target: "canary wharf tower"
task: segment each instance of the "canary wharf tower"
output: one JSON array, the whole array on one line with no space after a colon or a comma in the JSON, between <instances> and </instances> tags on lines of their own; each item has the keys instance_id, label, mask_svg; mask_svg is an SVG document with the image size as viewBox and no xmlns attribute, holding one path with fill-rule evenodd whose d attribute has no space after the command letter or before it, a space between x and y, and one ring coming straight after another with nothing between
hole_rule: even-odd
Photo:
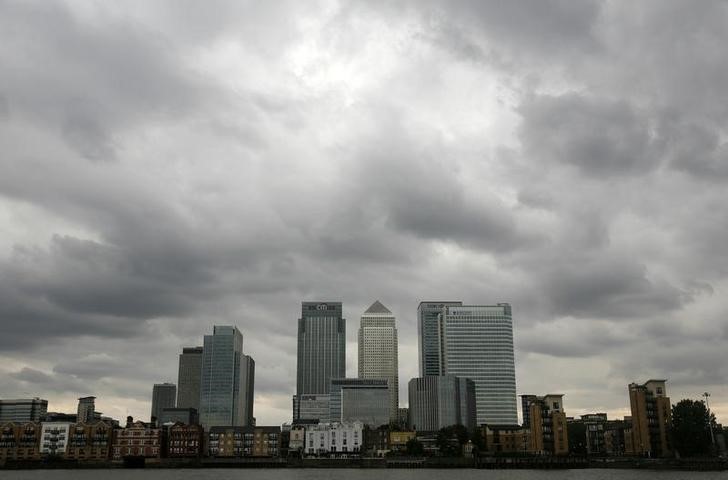
<instances>
[{"instance_id":1,"label":"canary wharf tower","mask_svg":"<svg viewBox=\"0 0 728 480\"><path fill-rule=\"evenodd\" d=\"M341 302L302 302L302 311L298 323L297 382L296 397L300 399L302 395L327 395L330 390L330 382L332 378L346 378L345 360L346 332ZM294 398L294 418L298 418L296 410L296 401Z\"/></svg>"}]
</instances>

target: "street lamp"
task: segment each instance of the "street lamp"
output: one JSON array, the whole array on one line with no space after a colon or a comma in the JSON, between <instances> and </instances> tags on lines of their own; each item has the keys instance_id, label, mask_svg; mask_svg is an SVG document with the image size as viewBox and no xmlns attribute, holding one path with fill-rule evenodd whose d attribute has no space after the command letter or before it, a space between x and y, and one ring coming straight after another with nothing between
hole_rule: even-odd
<instances>
[{"instance_id":1,"label":"street lamp","mask_svg":"<svg viewBox=\"0 0 728 480\"><path fill-rule=\"evenodd\" d=\"M708 424L710 432L711 438L711 443L714 447L715 444L715 440L712 428L712 424L710 414L709 400L710 394L709 392L705 392L704 391L703 396L705 398L707 413L708 411Z\"/></svg>"}]
</instances>

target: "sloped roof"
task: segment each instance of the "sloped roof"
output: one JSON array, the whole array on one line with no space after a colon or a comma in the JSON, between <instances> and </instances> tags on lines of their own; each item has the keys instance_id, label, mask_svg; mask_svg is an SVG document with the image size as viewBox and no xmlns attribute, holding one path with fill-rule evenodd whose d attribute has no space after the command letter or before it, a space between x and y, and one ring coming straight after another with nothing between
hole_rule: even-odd
<instances>
[{"instance_id":1,"label":"sloped roof","mask_svg":"<svg viewBox=\"0 0 728 480\"><path fill-rule=\"evenodd\" d=\"M381 303L377 300L363 313L374 313L391 314L391 311L388 309Z\"/></svg>"}]
</instances>

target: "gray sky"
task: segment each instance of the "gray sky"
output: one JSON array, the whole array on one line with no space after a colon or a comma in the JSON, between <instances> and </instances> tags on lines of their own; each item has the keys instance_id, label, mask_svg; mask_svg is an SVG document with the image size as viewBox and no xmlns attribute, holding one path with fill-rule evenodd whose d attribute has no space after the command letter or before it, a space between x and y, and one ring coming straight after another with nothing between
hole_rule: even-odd
<instances>
[{"instance_id":1,"label":"gray sky","mask_svg":"<svg viewBox=\"0 0 728 480\"><path fill-rule=\"evenodd\" d=\"M605 410L612 417L628 414L628 382L664 376L673 401L710 391L719 421L728 422L727 376L728 289L728 88L728 4L716 1L560 1L244 2L186 1L62 2L0 0L0 397L45 396L51 410L75 410L77 396L95 394L99 411L116 416L148 417L153 382L176 381L177 356L183 346L198 345L215 324L236 324L244 334L244 349L257 360L255 414L260 425L289 420L295 380L296 324L302 300L342 301L348 322L348 375L356 376L356 332L361 313L377 298L394 312L399 326L401 399L406 402L406 382L417 374L416 309L419 300L450 299L474 303L509 302L513 304L518 393L564 393L568 415Z\"/></svg>"}]
</instances>

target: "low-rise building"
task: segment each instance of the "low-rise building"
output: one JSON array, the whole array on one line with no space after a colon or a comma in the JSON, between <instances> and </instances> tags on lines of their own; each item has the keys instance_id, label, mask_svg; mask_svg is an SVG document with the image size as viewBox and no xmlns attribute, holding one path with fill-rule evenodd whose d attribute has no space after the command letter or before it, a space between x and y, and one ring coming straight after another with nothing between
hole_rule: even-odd
<instances>
[{"instance_id":1,"label":"low-rise building","mask_svg":"<svg viewBox=\"0 0 728 480\"><path fill-rule=\"evenodd\" d=\"M385 425L378 428L372 428L365 425L364 432L364 450L367 455L380 457L385 455L390 451L389 436L389 427Z\"/></svg>"},{"instance_id":2,"label":"low-rise building","mask_svg":"<svg viewBox=\"0 0 728 480\"><path fill-rule=\"evenodd\" d=\"M587 414L580 416L585 429L585 435L586 451L588 455L606 455L605 435L607 420L607 413L595 413L593 414Z\"/></svg>"},{"instance_id":3,"label":"low-rise building","mask_svg":"<svg viewBox=\"0 0 728 480\"><path fill-rule=\"evenodd\" d=\"M162 429L140 421L128 422L126 428L116 430L113 441L112 454L112 460L119 461L132 457L143 458L147 461L156 462L162 457L164 450L164 433Z\"/></svg>"},{"instance_id":4,"label":"low-rise building","mask_svg":"<svg viewBox=\"0 0 728 480\"><path fill-rule=\"evenodd\" d=\"M604 430L604 445L605 453L610 456L621 456L626 454L626 436L625 432L628 430L630 423L625 419L624 421L618 420L607 421Z\"/></svg>"},{"instance_id":5,"label":"low-rise building","mask_svg":"<svg viewBox=\"0 0 728 480\"><path fill-rule=\"evenodd\" d=\"M65 457L66 455L69 442L70 430L73 424L69 423L55 422L41 422L41 433L40 452L41 456L56 456Z\"/></svg>"},{"instance_id":6,"label":"low-rise building","mask_svg":"<svg viewBox=\"0 0 728 480\"><path fill-rule=\"evenodd\" d=\"M295 455L300 456L304 450L305 444L305 433L306 429L302 426L295 426L290 429L289 444L288 449L289 455Z\"/></svg>"},{"instance_id":7,"label":"low-rise building","mask_svg":"<svg viewBox=\"0 0 728 480\"><path fill-rule=\"evenodd\" d=\"M325 456L347 454L358 454L362 451L363 443L363 422L352 422L350 423L329 423L314 425L306 428L305 451L305 455L321 456Z\"/></svg>"},{"instance_id":8,"label":"low-rise building","mask_svg":"<svg viewBox=\"0 0 728 480\"><path fill-rule=\"evenodd\" d=\"M40 423L34 422L26 422L22 423L10 422L5 422L0 427L0 465L9 460L20 461L40 460L40 450L39 450L41 431L41 427Z\"/></svg>"},{"instance_id":9,"label":"low-rise building","mask_svg":"<svg viewBox=\"0 0 728 480\"><path fill-rule=\"evenodd\" d=\"M112 444L113 432L113 427L110 423L102 421L82 423L72 424L69 431L69 440L66 458L86 463L101 462L107 461L110 457Z\"/></svg>"},{"instance_id":10,"label":"low-rise building","mask_svg":"<svg viewBox=\"0 0 728 480\"><path fill-rule=\"evenodd\" d=\"M520 425L489 425L487 424L482 426L482 435L485 445L485 452L494 454L503 453L527 453L531 451L530 430Z\"/></svg>"},{"instance_id":11,"label":"low-rise building","mask_svg":"<svg viewBox=\"0 0 728 480\"><path fill-rule=\"evenodd\" d=\"M171 458L199 458L203 453L203 446L204 434L203 427L197 424L186 424L178 422L167 428L167 456Z\"/></svg>"},{"instance_id":12,"label":"low-rise building","mask_svg":"<svg viewBox=\"0 0 728 480\"><path fill-rule=\"evenodd\" d=\"M389 431L389 447L391 451L399 453L403 453L407 451L407 444L410 440L415 439L417 435L415 431Z\"/></svg>"},{"instance_id":13,"label":"low-rise building","mask_svg":"<svg viewBox=\"0 0 728 480\"><path fill-rule=\"evenodd\" d=\"M632 436L632 447L635 455L653 457L669 457L672 453L672 448L670 440L670 430L672 425L670 400L666 393L665 380L656 380L652 379L641 385L634 383L628 384L632 422L631 432Z\"/></svg>"},{"instance_id":14,"label":"low-rise building","mask_svg":"<svg viewBox=\"0 0 728 480\"><path fill-rule=\"evenodd\" d=\"M212 426L208 435L208 455L212 457L276 457L280 455L280 447L281 431L280 427L274 426L239 427L220 427Z\"/></svg>"},{"instance_id":15,"label":"low-rise building","mask_svg":"<svg viewBox=\"0 0 728 480\"><path fill-rule=\"evenodd\" d=\"M555 455L567 455L569 451L566 414L563 409L563 394L549 394L544 396L531 399L529 405L531 452L538 454Z\"/></svg>"}]
</instances>

